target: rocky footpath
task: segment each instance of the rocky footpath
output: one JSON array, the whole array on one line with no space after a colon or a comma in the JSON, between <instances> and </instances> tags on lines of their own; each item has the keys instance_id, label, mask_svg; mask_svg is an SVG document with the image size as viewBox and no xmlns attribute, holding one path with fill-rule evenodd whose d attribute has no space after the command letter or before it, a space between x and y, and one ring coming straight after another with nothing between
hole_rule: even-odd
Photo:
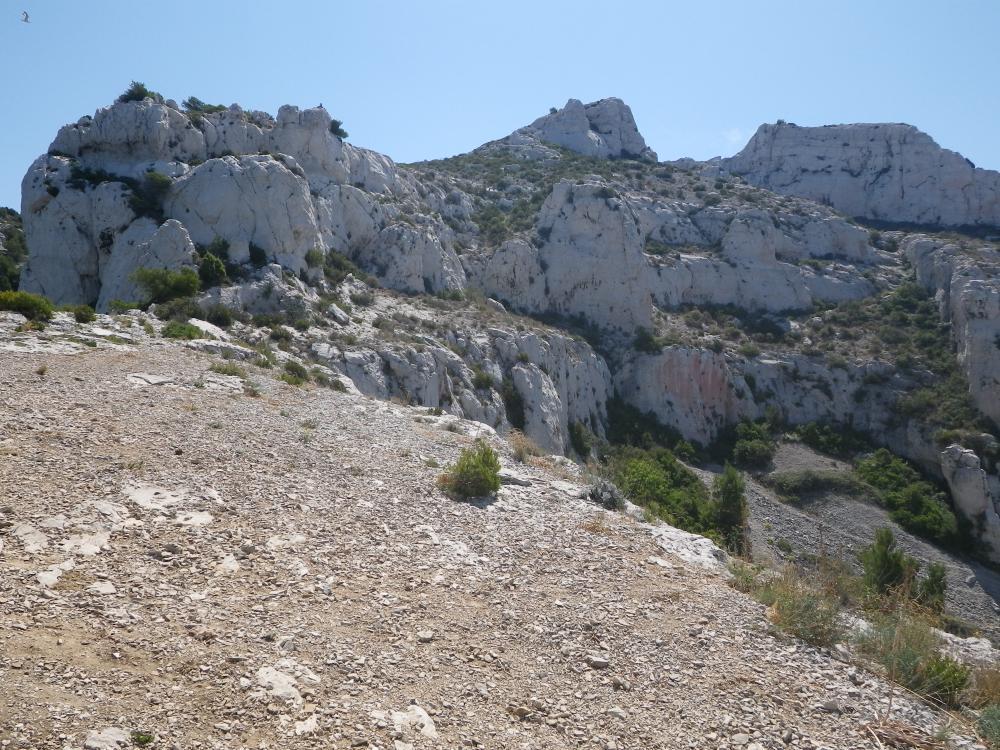
<instances>
[{"instance_id":1,"label":"rocky footpath","mask_svg":"<svg viewBox=\"0 0 1000 750\"><path fill-rule=\"evenodd\" d=\"M928 738L947 722L955 747L975 746L958 724L890 688L882 679L771 632L762 606L730 589L718 562L682 545L686 535L661 533L580 499L586 483L577 470L553 458L518 466L503 442L476 426L499 449L508 479L495 501L463 504L436 490L435 476L470 440L462 424L416 408L311 386L295 388L249 362L243 376L213 372L223 342L170 343L149 336L134 315L77 325L61 314L44 332L16 331L17 316L4 316L0 365L2 507L0 513L0 738L7 747L104 749L146 743L165 748L361 747L676 748L881 748L869 727L891 719Z\"/></svg>"},{"instance_id":2,"label":"rocky footpath","mask_svg":"<svg viewBox=\"0 0 1000 750\"><path fill-rule=\"evenodd\" d=\"M806 127L781 122L762 125L741 152L720 162L725 170L777 193L795 195L827 204L848 215L895 223L919 224L937 227L1000 227L1000 172L977 168L956 152L941 148L930 136L907 124L859 124Z\"/></svg>"}]
</instances>

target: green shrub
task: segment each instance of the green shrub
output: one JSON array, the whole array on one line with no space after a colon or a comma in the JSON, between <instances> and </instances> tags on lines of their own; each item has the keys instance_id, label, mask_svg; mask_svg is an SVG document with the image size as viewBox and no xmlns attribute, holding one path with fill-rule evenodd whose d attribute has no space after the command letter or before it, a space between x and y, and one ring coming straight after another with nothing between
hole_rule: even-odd
<instances>
[{"instance_id":1,"label":"green shrub","mask_svg":"<svg viewBox=\"0 0 1000 750\"><path fill-rule=\"evenodd\" d=\"M202 338L207 337L199 328L189 323L185 323L177 320L172 320L165 325L161 332L162 337L188 340Z\"/></svg>"},{"instance_id":2,"label":"green shrub","mask_svg":"<svg viewBox=\"0 0 1000 750\"><path fill-rule=\"evenodd\" d=\"M246 378L247 374L245 370L234 363L230 362L222 362L220 363L214 363L209 367L210 371L220 374L230 376L234 376L242 378Z\"/></svg>"},{"instance_id":3,"label":"green shrub","mask_svg":"<svg viewBox=\"0 0 1000 750\"><path fill-rule=\"evenodd\" d=\"M743 477L734 467L727 463L722 474L715 477L713 481L713 495L716 505L716 526L727 548L738 556L748 553L748 509L745 497L745 485Z\"/></svg>"},{"instance_id":4,"label":"green shrub","mask_svg":"<svg viewBox=\"0 0 1000 750\"><path fill-rule=\"evenodd\" d=\"M868 445L868 441L859 433L847 427L810 422L797 428L796 432L800 440L805 444L819 452L838 457L848 457L859 451L864 450Z\"/></svg>"},{"instance_id":5,"label":"green shrub","mask_svg":"<svg viewBox=\"0 0 1000 750\"><path fill-rule=\"evenodd\" d=\"M917 582L916 601L931 611L939 614L943 612L945 604L945 595L947 587L946 569L943 564L935 562L929 565L925 576Z\"/></svg>"},{"instance_id":6,"label":"green shrub","mask_svg":"<svg viewBox=\"0 0 1000 750\"><path fill-rule=\"evenodd\" d=\"M665 344L661 338L656 336L649 330L641 326L637 331L633 344L634 347L637 351L645 353L659 353Z\"/></svg>"},{"instance_id":7,"label":"green shrub","mask_svg":"<svg viewBox=\"0 0 1000 750\"><path fill-rule=\"evenodd\" d=\"M36 321L46 321L51 319L54 311L52 304L43 296L22 291L2 291L0 295L0 310L4 310L19 313L29 320Z\"/></svg>"},{"instance_id":8,"label":"green shrub","mask_svg":"<svg viewBox=\"0 0 1000 750\"><path fill-rule=\"evenodd\" d=\"M577 455L585 459L590 456L593 445L593 434L581 421L573 421L569 423L568 428L570 443Z\"/></svg>"},{"instance_id":9,"label":"green shrub","mask_svg":"<svg viewBox=\"0 0 1000 750\"><path fill-rule=\"evenodd\" d=\"M204 319L213 324L222 328L227 328L232 325L234 318L232 310L224 305L217 303L212 305L203 311Z\"/></svg>"},{"instance_id":10,"label":"green shrub","mask_svg":"<svg viewBox=\"0 0 1000 750\"><path fill-rule=\"evenodd\" d=\"M484 440L477 440L474 446L462 450L457 462L446 470L438 479L439 486L450 495L465 498L485 496L496 492L500 487L500 462L495 452Z\"/></svg>"},{"instance_id":11,"label":"green shrub","mask_svg":"<svg viewBox=\"0 0 1000 750\"><path fill-rule=\"evenodd\" d=\"M369 292L363 292L357 293L353 292L349 295L352 304L363 307L365 307L373 305L375 301L375 296Z\"/></svg>"},{"instance_id":12,"label":"green shrub","mask_svg":"<svg viewBox=\"0 0 1000 750\"><path fill-rule=\"evenodd\" d=\"M96 314L93 308L88 305L83 304L79 305L65 306L64 310L72 313L76 322L81 323L88 323L93 322L96 318Z\"/></svg>"},{"instance_id":13,"label":"green shrub","mask_svg":"<svg viewBox=\"0 0 1000 750\"><path fill-rule=\"evenodd\" d=\"M910 585L916 574L919 564L913 559L897 548L894 535L889 528L881 528L876 531L874 542L858 554L864 571L863 578L866 588L878 594L884 594L893 589Z\"/></svg>"},{"instance_id":14,"label":"green shrub","mask_svg":"<svg viewBox=\"0 0 1000 750\"><path fill-rule=\"evenodd\" d=\"M324 274L329 282L335 286L339 284L345 279L349 273L360 279L364 279L366 276L358 267L343 254L332 250L328 250L325 257L324 264Z\"/></svg>"},{"instance_id":15,"label":"green shrub","mask_svg":"<svg viewBox=\"0 0 1000 750\"><path fill-rule=\"evenodd\" d=\"M147 88L143 83L136 81L132 81L129 87L116 100L117 103L121 103L139 101L149 98L159 103L163 103L163 97L158 93Z\"/></svg>"},{"instance_id":16,"label":"green shrub","mask_svg":"<svg viewBox=\"0 0 1000 750\"><path fill-rule=\"evenodd\" d=\"M144 289L148 296L148 302L157 304L184 297L189 297L200 291L200 281L198 273L192 268L185 267L178 270L146 268L137 269L133 275L134 280Z\"/></svg>"},{"instance_id":17,"label":"green shrub","mask_svg":"<svg viewBox=\"0 0 1000 750\"><path fill-rule=\"evenodd\" d=\"M193 297L181 297L156 305L156 315L159 320L173 320L181 322L186 322L192 318L196 318L201 319L204 315L201 307Z\"/></svg>"},{"instance_id":18,"label":"green shrub","mask_svg":"<svg viewBox=\"0 0 1000 750\"><path fill-rule=\"evenodd\" d=\"M214 105L206 103L196 97L192 96L182 102L182 107L188 112L195 112L203 114L210 114L225 111L227 108L223 105L218 104Z\"/></svg>"},{"instance_id":19,"label":"green shrub","mask_svg":"<svg viewBox=\"0 0 1000 750\"><path fill-rule=\"evenodd\" d=\"M315 248L308 251L305 256L305 260L308 267L313 268L317 268L323 266L325 261L323 250L318 248Z\"/></svg>"},{"instance_id":20,"label":"green shrub","mask_svg":"<svg viewBox=\"0 0 1000 750\"><path fill-rule=\"evenodd\" d=\"M983 709L978 720L978 728L981 735L989 744L990 748L1000 748L1000 705L991 705Z\"/></svg>"},{"instance_id":21,"label":"green shrub","mask_svg":"<svg viewBox=\"0 0 1000 750\"><path fill-rule=\"evenodd\" d=\"M486 390L491 389L494 385L494 381L491 375L479 367L475 367L473 372L472 383L473 387L478 390Z\"/></svg>"},{"instance_id":22,"label":"green shrub","mask_svg":"<svg viewBox=\"0 0 1000 750\"><path fill-rule=\"evenodd\" d=\"M216 255L207 252L200 260L198 268L198 276L204 289L222 285L228 282L228 279L224 262Z\"/></svg>"},{"instance_id":23,"label":"green shrub","mask_svg":"<svg viewBox=\"0 0 1000 750\"><path fill-rule=\"evenodd\" d=\"M652 411L643 413L616 395L607 401L607 413L608 419L607 438L612 445L623 445L643 448L676 445L682 442L682 437L677 430L660 422ZM683 441L689 447L688 441Z\"/></svg>"},{"instance_id":24,"label":"green shrub","mask_svg":"<svg viewBox=\"0 0 1000 750\"><path fill-rule=\"evenodd\" d=\"M774 444L768 441L753 439L755 440L738 440L734 446L733 455L733 460L737 465L747 468L766 468L774 456L775 450Z\"/></svg>"},{"instance_id":25,"label":"green shrub","mask_svg":"<svg viewBox=\"0 0 1000 750\"><path fill-rule=\"evenodd\" d=\"M110 312L118 314L124 313L134 309L140 309L143 305L138 302L125 301L116 299L110 301L108 306Z\"/></svg>"},{"instance_id":26,"label":"green shrub","mask_svg":"<svg viewBox=\"0 0 1000 750\"><path fill-rule=\"evenodd\" d=\"M931 700L950 705L956 705L969 680L970 670L952 659L939 653L940 642L927 623L911 614L904 606L874 618L870 629L859 638L860 651L884 666L890 679Z\"/></svg>"},{"instance_id":27,"label":"green shrub","mask_svg":"<svg viewBox=\"0 0 1000 750\"><path fill-rule=\"evenodd\" d=\"M707 490L696 474L680 463L670 451L663 447L647 449L624 447L616 450L611 456L609 467L613 481L632 502L645 508L650 516L661 519L681 529L719 539L716 510Z\"/></svg>"},{"instance_id":28,"label":"green shrub","mask_svg":"<svg viewBox=\"0 0 1000 750\"><path fill-rule=\"evenodd\" d=\"M155 172L147 172L142 182L131 180L125 181L132 189L129 199L129 205L138 217L147 217L159 223L163 222L163 203L172 184L172 180L169 176Z\"/></svg>"},{"instance_id":29,"label":"green shrub","mask_svg":"<svg viewBox=\"0 0 1000 750\"><path fill-rule=\"evenodd\" d=\"M329 128L331 133L339 139L344 140L348 138L348 133L342 126L342 121L335 119L331 119L330 127Z\"/></svg>"},{"instance_id":30,"label":"green shrub","mask_svg":"<svg viewBox=\"0 0 1000 750\"><path fill-rule=\"evenodd\" d=\"M760 598L772 606L772 619L778 627L807 642L817 646L830 647L842 637L843 632L839 622L840 604L837 599L807 585L793 573L789 572L769 584L761 591Z\"/></svg>"},{"instance_id":31,"label":"green shrub","mask_svg":"<svg viewBox=\"0 0 1000 750\"><path fill-rule=\"evenodd\" d=\"M280 377L291 385L300 385L308 381L310 377L307 369L302 364L288 359L283 366L284 372Z\"/></svg>"},{"instance_id":32,"label":"green shrub","mask_svg":"<svg viewBox=\"0 0 1000 750\"><path fill-rule=\"evenodd\" d=\"M891 517L903 527L916 534L945 545L954 545L959 539L957 518L947 504L946 496L928 482L922 480L919 473L904 461L883 448L858 463L855 469L858 476L877 490L880 501L889 511Z\"/></svg>"},{"instance_id":33,"label":"green shrub","mask_svg":"<svg viewBox=\"0 0 1000 750\"><path fill-rule=\"evenodd\" d=\"M817 470L808 469L773 473L764 480L785 500L798 503L813 494L839 492L847 494L857 499L869 499L877 503L877 496L874 490L850 473L834 470Z\"/></svg>"}]
</instances>

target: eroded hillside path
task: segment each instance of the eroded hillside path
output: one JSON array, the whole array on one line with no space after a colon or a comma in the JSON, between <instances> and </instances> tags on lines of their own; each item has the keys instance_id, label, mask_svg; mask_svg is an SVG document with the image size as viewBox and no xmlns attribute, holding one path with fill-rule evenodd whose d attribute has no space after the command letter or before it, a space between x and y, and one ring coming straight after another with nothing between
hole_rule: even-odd
<instances>
[{"instance_id":1,"label":"eroded hillside path","mask_svg":"<svg viewBox=\"0 0 1000 750\"><path fill-rule=\"evenodd\" d=\"M0 364L0 738L11 748L110 747L136 729L155 734L155 748L439 747L534 748L872 747L860 729L889 702L887 684L802 644L770 635L762 606L733 591L718 574L685 564L658 547L645 526L582 501L568 477L518 465L499 441L504 463L531 477L531 486L505 486L494 504L455 503L435 489L435 476L471 439L415 420L424 411L313 387L293 388L252 367L262 397L245 396L238 379L208 373L212 358L180 346L102 347L75 354L2 352ZM930 732L942 719L896 695L893 714Z\"/></svg>"}]
</instances>

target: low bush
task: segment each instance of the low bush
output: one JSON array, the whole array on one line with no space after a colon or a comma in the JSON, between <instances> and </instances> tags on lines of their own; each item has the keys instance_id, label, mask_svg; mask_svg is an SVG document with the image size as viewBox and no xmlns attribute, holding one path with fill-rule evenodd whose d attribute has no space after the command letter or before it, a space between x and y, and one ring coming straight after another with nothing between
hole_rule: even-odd
<instances>
[{"instance_id":1,"label":"low bush","mask_svg":"<svg viewBox=\"0 0 1000 750\"><path fill-rule=\"evenodd\" d=\"M247 374L244 369L232 362L213 363L209 369L215 373L230 376L234 376L242 378L246 378Z\"/></svg>"},{"instance_id":2,"label":"low bush","mask_svg":"<svg viewBox=\"0 0 1000 750\"><path fill-rule=\"evenodd\" d=\"M235 317L232 310L223 304L216 303L203 310L204 319L213 324L222 328L228 328L234 321Z\"/></svg>"},{"instance_id":3,"label":"low bush","mask_svg":"<svg viewBox=\"0 0 1000 750\"><path fill-rule=\"evenodd\" d=\"M172 184L172 180L169 176L155 172L147 172L142 181L128 180L126 182L132 190L129 199L129 205L137 216L150 218L160 224L163 220L163 203Z\"/></svg>"},{"instance_id":4,"label":"low bush","mask_svg":"<svg viewBox=\"0 0 1000 750\"><path fill-rule=\"evenodd\" d=\"M192 339L205 338L205 334L197 327L191 324L175 320L171 320L164 327L161 332L162 336L168 338L191 340Z\"/></svg>"},{"instance_id":5,"label":"low bush","mask_svg":"<svg viewBox=\"0 0 1000 750\"><path fill-rule=\"evenodd\" d=\"M348 132L343 127L342 121L335 119L331 119L330 127L329 128L331 133L336 137L342 140L348 139Z\"/></svg>"},{"instance_id":6,"label":"low bush","mask_svg":"<svg viewBox=\"0 0 1000 750\"><path fill-rule=\"evenodd\" d=\"M797 427L796 432L799 439L805 444L817 451L825 454L843 458L848 457L868 447L868 441L859 433L849 428L840 425L834 426L813 422Z\"/></svg>"},{"instance_id":7,"label":"low bush","mask_svg":"<svg viewBox=\"0 0 1000 750\"><path fill-rule=\"evenodd\" d=\"M182 107L188 112L195 112L203 114L210 114L224 111L227 109L224 105L218 104L208 104L196 97L192 96L182 101Z\"/></svg>"},{"instance_id":8,"label":"low bush","mask_svg":"<svg viewBox=\"0 0 1000 750\"><path fill-rule=\"evenodd\" d=\"M877 495L874 489L862 482L852 474L835 470L819 470L808 469L771 473L765 480L785 501L800 502L814 494L839 492L847 494L856 499L868 499L877 503Z\"/></svg>"},{"instance_id":9,"label":"low bush","mask_svg":"<svg viewBox=\"0 0 1000 750\"><path fill-rule=\"evenodd\" d=\"M887 528L881 528L876 531L874 542L860 552L859 557L864 571L863 578L866 588L879 595L883 595L894 589L910 585L915 577L918 569L917 561L898 548L893 532Z\"/></svg>"},{"instance_id":10,"label":"low bush","mask_svg":"<svg viewBox=\"0 0 1000 750\"><path fill-rule=\"evenodd\" d=\"M477 390L488 390L492 388L494 384L493 378L489 373L478 367L473 370L472 385Z\"/></svg>"},{"instance_id":11,"label":"low bush","mask_svg":"<svg viewBox=\"0 0 1000 750\"><path fill-rule=\"evenodd\" d=\"M142 82L132 81L129 87L116 99L116 103L120 103L140 101L149 98L159 103L163 103L163 97L158 93L147 88Z\"/></svg>"},{"instance_id":12,"label":"low bush","mask_svg":"<svg viewBox=\"0 0 1000 750\"><path fill-rule=\"evenodd\" d=\"M953 706L957 704L969 680L970 672L968 668L954 660L939 653L940 641L928 624L904 607L899 607L892 611L873 618L870 629L859 637L860 652L884 666L890 679L931 700Z\"/></svg>"},{"instance_id":13,"label":"low bush","mask_svg":"<svg viewBox=\"0 0 1000 750\"><path fill-rule=\"evenodd\" d=\"M813 645L830 647L841 639L843 632L839 622L840 604L836 598L808 585L790 569L780 577L764 585L758 593L758 599L772 607L772 620L781 629Z\"/></svg>"},{"instance_id":14,"label":"low bush","mask_svg":"<svg viewBox=\"0 0 1000 750\"><path fill-rule=\"evenodd\" d=\"M46 321L51 319L54 309L50 301L43 296L22 291L2 291L0 295L0 310L4 310L19 313L29 320L36 321Z\"/></svg>"},{"instance_id":15,"label":"low bush","mask_svg":"<svg viewBox=\"0 0 1000 750\"><path fill-rule=\"evenodd\" d=\"M325 261L323 250L319 248L313 248L307 252L304 259L309 268L318 268L324 265L324 259Z\"/></svg>"},{"instance_id":16,"label":"low bush","mask_svg":"<svg viewBox=\"0 0 1000 750\"><path fill-rule=\"evenodd\" d=\"M474 446L463 449L456 463L450 467L438 479L439 486L450 495L463 498L480 497L495 493L500 487L500 462L495 452L484 440L477 440Z\"/></svg>"},{"instance_id":17,"label":"low bush","mask_svg":"<svg viewBox=\"0 0 1000 750\"><path fill-rule=\"evenodd\" d=\"M511 378L504 378L501 385L500 394L504 402L507 419L512 426L518 429L523 429L526 421L524 401Z\"/></svg>"},{"instance_id":18,"label":"low bush","mask_svg":"<svg viewBox=\"0 0 1000 750\"><path fill-rule=\"evenodd\" d=\"M177 270L154 268L141 268L134 271L133 278L146 293L148 297L148 302L157 304L180 298L192 296L200 290L201 286L198 273L193 268L185 267Z\"/></svg>"},{"instance_id":19,"label":"low bush","mask_svg":"<svg viewBox=\"0 0 1000 750\"><path fill-rule=\"evenodd\" d=\"M202 287L206 289L213 287L222 285L228 282L228 278L224 261L214 254L210 253L205 253L199 262L198 269L198 274Z\"/></svg>"},{"instance_id":20,"label":"low bush","mask_svg":"<svg viewBox=\"0 0 1000 750\"><path fill-rule=\"evenodd\" d=\"M89 305L82 304L78 305L65 306L64 310L72 313L76 322L81 323L88 323L93 322L96 318L96 311Z\"/></svg>"},{"instance_id":21,"label":"low bush","mask_svg":"<svg viewBox=\"0 0 1000 750\"><path fill-rule=\"evenodd\" d=\"M373 305L375 301L375 296L369 292L352 292L349 296L352 304L363 307L365 307Z\"/></svg>"},{"instance_id":22,"label":"low bush","mask_svg":"<svg viewBox=\"0 0 1000 750\"><path fill-rule=\"evenodd\" d=\"M511 446L515 459L524 464L529 457L537 457L543 455L542 449L532 440L519 429L512 429L508 434L507 439Z\"/></svg>"},{"instance_id":23,"label":"low bush","mask_svg":"<svg viewBox=\"0 0 1000 750\"><path fill-rule=\"evenodd\" d=\"M736 555L744 555L749 551L748 510L745 494L745 483L741 474L731 464L726 464L723 473L714 477L712 494L716 505L716 526L728 550Z\"/></svg>"},{"instance_id":24,"label":"low bush","mask_svg":"<svg viewBox=\"0 0 1000 750\"><path fill-rule=\"evenodd\" d=\"M284 362L284 371L279 377L286 382L292 385L301 385L309 380L310 376L308 370L301 364L292 360Z\"/></svg>"},{"instance_id":25,"label":"low bush","mask_svg":"<svg viewBox=\"0 0 1000 750\"><path fill-rule=\"evenodd\" d=\"M202 309L196 300L192 297L181 297L163 303L157 304L155 313L158 319L163 320L173 320L181 322L186 322L192 318L202 319L203 315Z\"/></svg>"}]
</instances>

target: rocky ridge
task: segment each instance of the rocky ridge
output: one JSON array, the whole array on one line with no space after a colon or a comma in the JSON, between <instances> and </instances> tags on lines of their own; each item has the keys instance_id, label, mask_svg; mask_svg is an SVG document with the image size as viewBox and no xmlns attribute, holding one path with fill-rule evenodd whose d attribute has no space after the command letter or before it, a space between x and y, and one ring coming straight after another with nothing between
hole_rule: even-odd
<instances>
[{"instance_id":1,"label":"rocky ridge","mask_svg":"<svg viewBox=\"0 0 1000 750\"><path fill-rule=\"evenodd\" d=\"M831 206L848 215L892 223L915 224L939 227L1000 227L1000 173L979 168L957 153L940 147L930 136L906 124L861 124L806 127L782 122L762 125L741 152L720 162L724 169L754 184L779 193L808 198Z\"/></svg>"},{"instance_id":2,"label":"rocky ridge","mask_svg":"<svg viewBox=\"0 0 1000 750\"><path fill-rule=\"evenodd\" d=\"M995 423L996 362L991 344L997 333L995 248L963 237L949 244L900 233L881 238L819 204L754 187L752 176L734 180L717 164L654 164L629 111L620 101L574 102L508 137L461 157L407 166L341 141L326 110L283 107L275 117L234 107L207 114L150 99L116 104L63 129L25 176L22 209L31 252L21 288L45 293L59 303L94 303L100 309L142 293L132 276L138 267L196 267L212 243L224 242L233 283L204 290L200 300L279 320L242 334L257 345L272 340L325 366L364 393L416 403L484 422L503 432L516 425L548 450L568 452L573 424L603 436L607 402L615 393L697 442L709 443L735 421L775 410L790 424L822 420L863 430L942 479L955 475L938 427L901 415L899 405L933 375L859 350L837 367L819 346L825 318L816 309L850 305L897 289L907 276L899 253L917 260L919 283L942 298L942 317L951 327L972 398ZM979 461L983 481L962 479L964 497L981 485L985 492L960 504L992 530L996 513L995 464L960 436ZM370 291L355 278L324 274L324 265L349 258L387 290ZM727 327L711 331L690 322L691 308L732 310ZM654 351L637 351L632 342L640 328L653 333ZM524 313L549 322L545 326L512 313ZM987 201L977 222L990 222ZM777 333L754 338L757 327ZM433 320L447 309L447 325Z\"/></svg>"}]
</instances>

